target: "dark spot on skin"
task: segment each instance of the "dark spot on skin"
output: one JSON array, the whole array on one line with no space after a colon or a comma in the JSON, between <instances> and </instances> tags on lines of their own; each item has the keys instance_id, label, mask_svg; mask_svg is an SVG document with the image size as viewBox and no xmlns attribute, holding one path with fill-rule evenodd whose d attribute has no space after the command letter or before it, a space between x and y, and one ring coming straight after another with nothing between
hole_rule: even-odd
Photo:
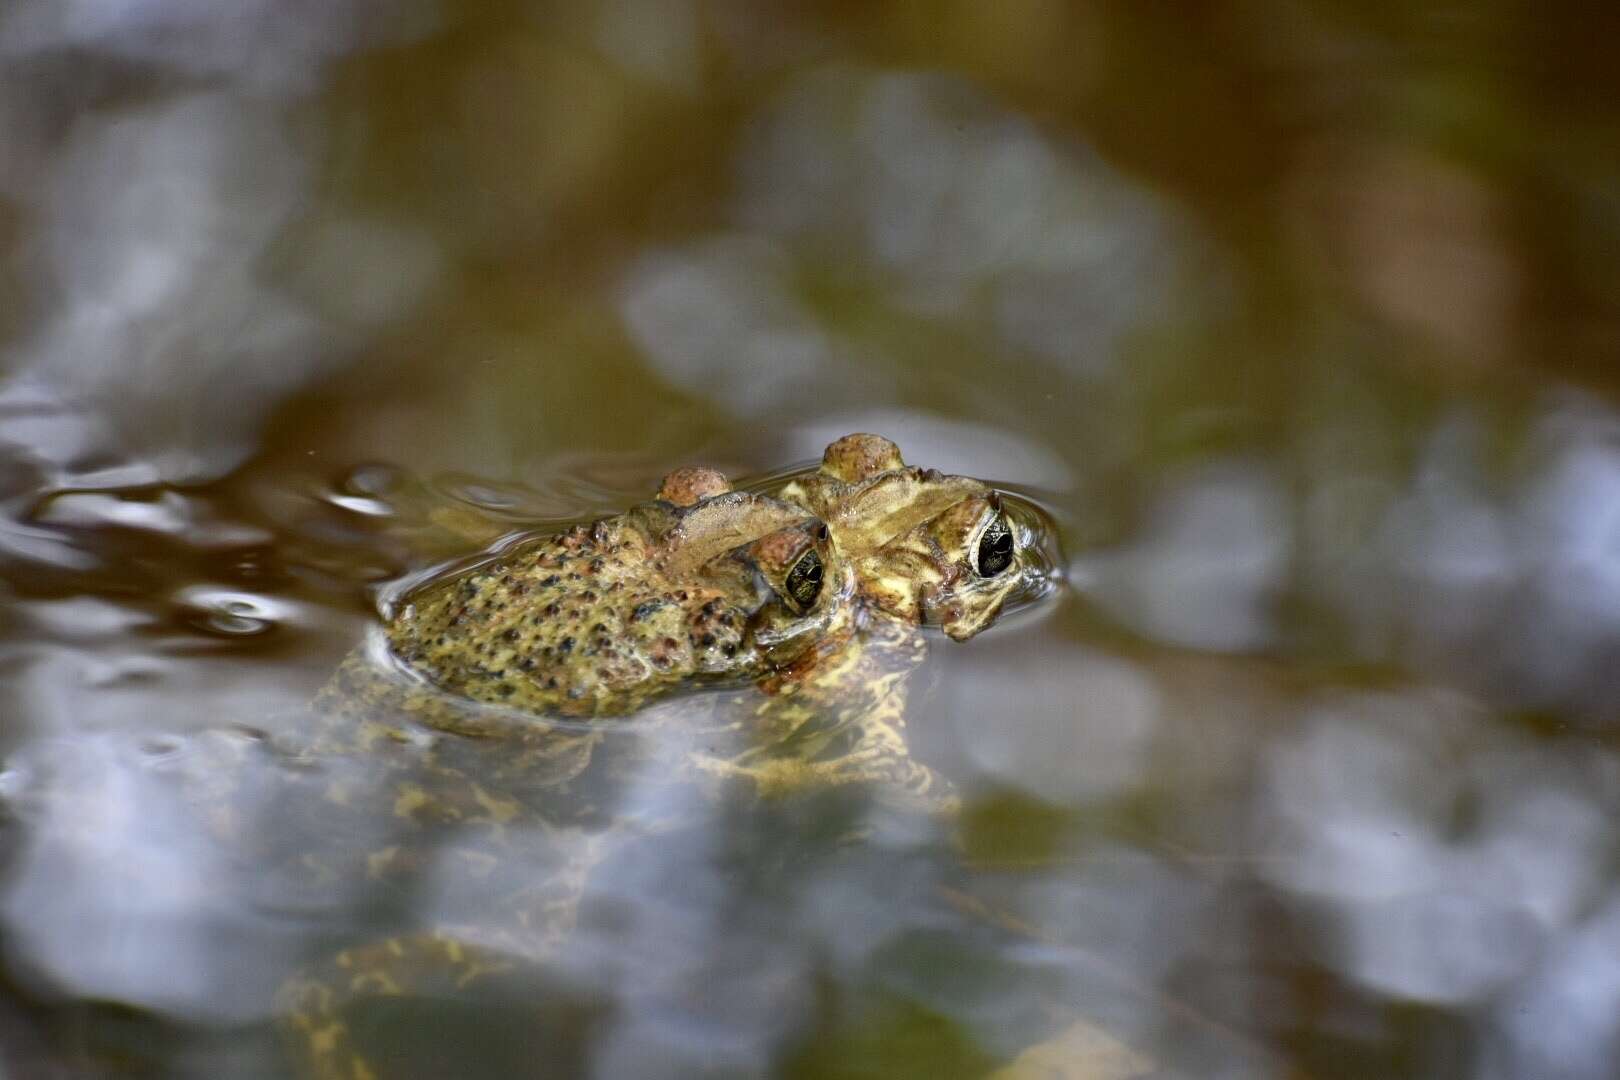
<instances>
[{"instance_id":1,"label":"dark spot on skin","mask_svg":"<svg viewBox=\"0 0 1620 1080\"><path fill-rule=\"evenodd\" d=\"M503 633L504 639L509 642L516 642L519 638L519 631L515 629L509 629Z\"/></svg>"},{"instance_id":2,"label":"dark spot on skin","mask_svg":"<svg viewBox=\"0 0 1620 1080\"><path fill-rule=\"evenodd\" d=\"M575 639L571 636L563 638L559 643L557 647L559 654L565 655L571 652L575 645Z\"/></svg>"},{"instance_id":3,"label":"dark spot on skin","mask_svg":"<svg viewBox=\"0 0 1620 1080\"><path fill-rule=\"evenodd\" d=\"M603 569L604 560L599 557L591 560L587 568L589 573L594 574L598 573Z\"/></svg>"},{"instance_id":4,"label":"dark spot on skin","mask_svg":"<svg viewBox=\"0 0 1620 1080\"><path fill-rule=\"evenodd\" d=\"M727 658L734 657L737 651L737 645L729 643L723 647L722 652Z\"/></svg>"},{"instance_id":5,"label":"dark spot on skin","mask_svg":"<svg viewBox=\"0 0 1620 1080\"><path fill-rule=\"evenodd\" d=\"M676 599L681 602L684 602L688 600L688 593L684 590L676 593Z\"/></svg>"},{"instance_id":6,"label":"dark spot on skin","mask_svg":"<svg viewBox=\"0 0 1620 1080\"><path fill-rule=\"evenodd\" d=\"M548 576L541 581L541 585L548 587L555 586L560 583L560 577L555 573Z\"/></svg>"},{"instance_id":7,"label":"dark spot on skin","mask_svg":"<svg viewBox=\"0 0 1620 1080\"><path fill-rule=\"evenodd\" d=\"M559 603L553 602L546 606L544 610L544 614L549 617L555 617L560 611Z\"/></svg>"},{"instance_id":8,"label":"dark spot on skin","mask_svg":"<svg viewBox=\"0 0 1620 1080\"><path fill-rule=\"evenodd\" d=\"M598 598L597 594L593 591L588 590L583 594L582 599L588 603L595 602Z\"/></svg>"},{"instance_id":9,"label":"dark spot on skin","mask_svg":"<svg viewBox=\"0 0 1620 1080\"><path fill-rule=\"evenodd\" d=\"M547 689L551 689L554 690L558 688L558 679L554 676L547 679L546 685Z\"/></svg>"},{"instance_id":10,"label":"dark spot on skin","mask_svg":"<svg viewBox=\"0 0 1620 1080\"><path fill-rule=\"evenodd\" d=\"M605 632L606 628L604 624L599 622L592 626L592 631L600 634Z\"/></svg>"},{"instance_id":11,"label":"dark spot on skin","mask_svg":"<svg viewBox=\"0 0 1620 1080\"><path fill-rule=\"evenodd\" d=\"M509 696L514 692L514 687L509 683L501 683L497 688L498 693L503 696Z\"/></svg>"},{"instance_id":12,"label":"dark spot on skin","mask_svg":"<svg viewBox=\"0 0 1620 1080\"><path fill-rule=\"evenodd\" d=\"M519 668L524 671L531 671L535 666L535 660L531 657L523 657L518 664Z\"/></svg>"},{"instance_id":13,"label":"dark spot on skin","mask_svg":"<svg viewBox=\"0 0 1620 1080\"><path fill-rule=\"evenodd\" d=\"M650 600L637 605L633 610L630 617L632 621L640 621L666 605L660 600Z\"/></svg>"},{"instance_id":14,"label":"dark spot on skin","mask_svg":"<svg viewBox=\"0 0 1620 1080\"><path fill-rule=\"evenodd\" d=\"M699 644L704 647L710 647L714 645L716 640L712 633L704 633L698 640Z\"/></svg>"},{"instance_id":15,"label":"dark spot on skin","mask_svg":"<svg viewBox=\"0 0 1620 1080\"><path fill-rule=\"evenodd\" d=\"M577 581L582 580L582 575L577 572L570 572L568 575L568 579L572 581Z\"/></svg>"}]
</instances>

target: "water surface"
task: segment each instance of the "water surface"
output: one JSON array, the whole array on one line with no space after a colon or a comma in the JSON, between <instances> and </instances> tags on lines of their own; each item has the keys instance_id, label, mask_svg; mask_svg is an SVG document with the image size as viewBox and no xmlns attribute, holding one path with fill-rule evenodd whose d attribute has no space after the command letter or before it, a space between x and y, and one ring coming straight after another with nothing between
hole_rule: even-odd
<instances>
[{"instance_id":1,"label":"water surface","mask_svg":"<svg viewBox=\"0 0 1620 1080\"><path fill-rule=\"evenodd\" d=\"M320 822L296 811L308 777L271 751L308 731L311 700L403 581L509 534L612 512L647 496L669 466L700 461L754 481L806 460L850 430L888 434L912 462L979 476L1027 496L1055 522L1061 587L967 645L936 639L909 709L911 743L965 798L959 822L856 828L870 808L833 800L807 812L714 812L613 862L597 883L592 917L554 963L524 969L480 998L425 994L369 1018L422 1075L981 1076L1035 1049L1081 1076L1608 1078L1620 1056L1617 697L1620 655L1619 118L1614 13L1602 5L1256 3L1156 12L1125 4L382 3L203 5L16 0L0 12L0 748L1 1064L16 1076L285 1076L293 1067L274 1018L277 986L340 947L439 922L479 888L448 856L393 892L359 881L312 893L281 869ZM224 841L208 806L237 806L255 843ZM352 845L386 842L388 822L357 814Z\"/></svg>"}]
</instances>

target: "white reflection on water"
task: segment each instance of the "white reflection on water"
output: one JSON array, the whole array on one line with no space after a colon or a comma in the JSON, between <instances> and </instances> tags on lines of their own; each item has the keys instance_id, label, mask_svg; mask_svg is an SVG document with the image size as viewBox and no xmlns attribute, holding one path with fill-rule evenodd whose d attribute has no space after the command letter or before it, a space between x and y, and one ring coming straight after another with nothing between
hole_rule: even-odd
<instances>
[{"instance_id":1,"label":"white reflection on water","mask_svg":"<svg viewBox=\"0 0 1620 1080\"><path fill-rule=\"evenodd\" d=\"M78 998L114 1000L216 1022L260 1017L284 965L286 942L267 937L264 924L229 885L235 871L225 851L209 842L194 813L176 799L174 762L141 750L136 738L124 733L80 734L69 739L41 740L13 760L7 810L27 829L0 892L0 912L4 912L8 960L31 977Z\"/></svg>"},{"instance_id":2,"label":"white reflection on water","mask_svg":"<svg viewBox=\"0 0 1620 1080\"><path fill-rule=\"evenodd\" d=\"M819 407L861 400L864 396L889 397L893 391L881 374L856 364L849 345L840 342L795 298L788 282L791 266L776 246L760 238L724 237L684 250L644 257L631 272L622 289L621 311L630 334L665 377L692 393L718 401L740 414L761 414L786 403L815 401Z\"/></svg>"},{"instance_id":3,"label":"white reflection on water","mask_svg":"<svg viewBox=\"0 0 1620 1080\"><path fill-rule=\"evenodd\" d=\"M749 417L784 408L798 415L812 401L817 412L896 397L890 344L865 342L845 309L811 310L802 303L800 275L812 268L829 270L897 308L958 324L971 336L992 325L1000 339L983 342L985 352L1027 350L1064 368L1067 377L1109 368L1118 337L1165 293L1180 237L1173 217L1079 145L1055 145L1028 122L957 79L832 68L804 75L762 113L740 151L735 219L744 229L639 260L621 289L620 314L639 348L665 379ZM985 377L976 356L966 383Z\"/></svg>"},{"instance_id":4,"label":"white reflection on water","mask_svg":"<svg viewBox=\"0 0 1620 1080\"><path fill-rule=\"evenodd\" d=\"M1446 696L1412 694L1355 697L1316 709L1297 732L1275 744L1267 755L1267 848L1266 873L1275 883L1334 912L1340 928L1336 964L1355 980L1397 997L1452 1004L1474 1002L1528 972L1548 943L1595 894L1607 829L1577 761L1566 752L1539 749L1521 737L1497 729L1482 743L1478 729L1491 719Z\"/></svg>"},{"instance_id":5,"label":"white reflection on water","mask_svg":"<svg viewBox=\"0 0 1620 1080\"><path fill-rule=\"evenodd\" d=\"M20 335L0 357L7 376L0 393L10 397L25 385L58 421L46 439L35 441L0 414L0 441L21 443L63 483L130 483L215 476L236 464L255 447L260 423L288 394L343 362L342 332L391 317L429 285L436 271L434 254L421 240L392 225L338 219L310 226L293 259L292 291L269 280L275 244L309 212L318 128L290 124L286 113L293 95L313 90L324 63L370 41L400 40L427 28L423 4L387 5L390 18L365 19L366 1L312 5L292 19L283 4L220 5L179 0L111 4L22 0L0 12L0 57L34 64L42 73L71 62L78 87L137 80L119 61L152 65L151 75L210 76L210 90L183 81L61 119L64 95L49 78L0 83L0 132L8 148L0 182L19 212L33 307ZM299 300L297 290L319 298L318 306ZM80 412L94 420L59 422Z\"/></svg>"},{"instance_id":6,"label":"white reflection on water","mask_svg":"<svg viewBox=\"0 0 1620 1080\"><path fill-rule=\"evenodd\" d=\"M602 49L629 72L681 90L690 91L696 88L701 71L700 20L696 4L691 0L664 0L657 8L657 18L649 18L647 8L633 0L606 0L595 6L596 39Z\"/></svg>"},{"instance_id":7,"label":"white reflection on water","mask_svg":"<svg viewBox=\"0 0 1620 1080\"><path fill-rule=\"evenodd\" d=\"M594 1053L593 1074L605 1077L682 1077L710 1069L725 1074L754 1075L765 1069L785 1039L796 1033L811 1008L813 946L793 917L800 906L788 891L773 891L768 897L753 895L745 882L752 872L722 848L730 838L723 822L711 821L705 827L688 830L606 867L592 892L612 905L613 917L580 942L596 979L606 981L620 1007L618 1019L601 1034Z\"/></svg>"},{"instance_id":8,"label":"white reflection on water","mask_svg":"<svg viewBox=\"0 0 1620 1080\"><path fill-rule=\"evenodd\" d=\"M1518 639L1525 655L1519 670L1530 681L1525 689L1532 700L1560 702L1571 699L1604 717L1612 717L1615 694L1620 691L1620 561L1620 427L1610 415L1579 410L1587 421L1566 434L1547 433L1553 460L1529 491L1519 533L1525 546L1528 601L1519 615L1535 628ZM1548 428L1562 419L1556 411L1549 418Z\"/></svg>"},{"instance_id":9,"label":"white reflection on water","mask_svg":"<svg viewBox=\"0 0 1620 1080\"><path fill-rule=\"evenodd\" d=\"M1287 578L1293 545L1291 522L1281 488L1272 472L1249 461L1206 464L1175 483L1156 500L1140 532L1141 539L1126 549L1077 559L1073 568L1077 586L1097 598L1114 616L1142 632L1174 643L1215 650L1255 649L1274 643L1277 634L1272 609Z\"/></svg>"},{"instance_id":10,"label":"white reflection on water","mask_svg":"<svg viewBox=\"0 0 1620 1080\"><path fill-rule=\"evenodd\" d=\"M1299 552L1313 571L1302 587L1349 626L1358 655L1423 670L1517 706L1570 710L1595 722L1608 718L1620 678L1620 424L1607 406L1568 392L1546 395L1508 481L1500 477L1488 457L1482 418L1464 408L1451 411L1428 432L1415 470L1400 482L1370 470L1359 475L1360 463L1325 477L1310 495L1312 514L1345 516L1330 535L1320 531ZM1373 522L1364 529L1354 525L1357 516Z\"/></svg>"},{"instance_id":11,"label":"white reflection on water","mask_svg":"<svg viewBox=\"0 0 1620 1080\"><path fill-rule=\"evenodd\" d=\"M299 155L291 151L271 112L221 94L199 94L83 123L54 157L43 184L37 230L61 297L34 335L17 344L9 366L52 388L61 399L86 407L115 426L117 443L97 448L104 454L149 459L163 476L209 475L248 453L266 407L319 368L318 326L291 303L258 285L255 262L293 213L307 178Z\"/></svg>"},{"instance_id":12,"label":"white reflection on water","mask_svg":"<svg viewBox=\"0 0 1620 1080\"><path fill-rule=\"evenodd\" d=\"M1043 650L997 648L994 642L982 641L982 655L974 657L976 676L955 682L955 692L942 711L954 717L959 737L976 766L995 782L1066 807L1120 796L1143 782L1148 770L1148 756L1158 729L1162 700L1149 676L1128 662L1080 647L1065 652L1055 665L1053 655Z\"/></svg>"},{"instance_id":13,"label":"white reflection on water","mask_svg":"<svg viewBox=\"0 0 1620 1080\"><path fill-rule=\"evenodd\" d=\"M1611 899L1551 949L1539 971L1525 984L1504 997L1492 1011L1500 1032L1488 1041L1479 1080L1505 1080L1533 1076L1556 1076L1570 1080L1608 1080L1620 1058L1620 966L1613 961L1620 952L1620 900Z\"/></svg>"},{"instance_id":14,"label":"white reflection on water","mask_svg":"<svg viewBox=\"0 0 1620 1080\"><path fill-rule=\"evenodd\" d=\"M26 55L80 49L153 64L192 76L225 76L260 93L289 94L313 90L324 63L360 45L405 40L431 30L436 21L435 4L422 0L341 0L315 3L278 0L240 0L224 5L205 0L13 0L0 23L0 55Z\"/></svg>"},{"instance_id":15,"label":"white reflection on water","mask_svg":"<svg viewBox=\"0 0 1620 1080\"><path fill-rule=\"evenodd\" d=\"M856 265L875 264L895 274L884 290L898 305L950 319L979 313L980 298L988 293L992 324L1010 348L1028 349L1074 374L1108 368L1117 336L1166 293L1178 245L1186 242L1172 211L1120 177L1084 145L1047 138L1027 119L996 104L968 83L947 76L879 73L834 66L801 75L763 112L739 158L738 218L745 226L795 241L806 249L860 250Z\"/></svg>"}]
</instances>

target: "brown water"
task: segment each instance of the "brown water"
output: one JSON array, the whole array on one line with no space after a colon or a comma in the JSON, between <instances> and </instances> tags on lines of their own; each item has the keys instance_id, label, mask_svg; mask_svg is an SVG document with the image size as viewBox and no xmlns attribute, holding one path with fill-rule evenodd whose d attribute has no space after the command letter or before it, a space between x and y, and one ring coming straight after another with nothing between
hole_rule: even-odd
<instances>
[{"instance_id":1,"label":"brown water","mask_svg":"<svg viewBox=\"0 0 1620 1080\"><path fill-rule=\"evenodd\" d=\"M914 750L954 781L967 802L959 825L828 844L820 821L714 813L607 874L598 915L556 960L481 998L419 994L371 1017L378 1039L427 1076L981 1076L1037 1047L1076 1076L1606 1078L1620 1070L1620 743L1620 380L1620 26L1613 5L972 3L323 3L14 0L0 8L0 697L1 1068L14 1077L288 1076L272 998L283 979L341 946L442 923L470 883L445 864L399 895L353 881L315 898L289 889L270 862L222 840L182 784L219 749L297 737L311 697L370 626L388 585L510 531L608 512L646 496L668 466L700 461L748 478L808 460L848 430L889 434L913 462L990 478L1048 509L1067 561L1056 593L964 646L937 640L909 716ZM249 768L215 777L263 844L297 851L296 779L248 754ZM866 810L832 800L821 811L845 826Z\"/></svg>"}]
</instances>

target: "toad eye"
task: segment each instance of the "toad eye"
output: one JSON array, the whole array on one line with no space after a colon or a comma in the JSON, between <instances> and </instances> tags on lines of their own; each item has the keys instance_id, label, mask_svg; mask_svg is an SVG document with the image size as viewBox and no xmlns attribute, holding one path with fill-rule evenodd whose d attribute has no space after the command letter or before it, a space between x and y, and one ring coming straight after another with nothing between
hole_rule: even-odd
<instances>
[{"instance_id":1,"label":"toad eye","mask_svg":"<svg viewBox=\"0 0 1620 1080\"><path fill-rule=\"evenodd\" d=\"M1015 549L1014 534L1004 516L998 512L984 528L974 549L973 570L981 577L994 577L1008 568L1012 563Z\"/></svg>"},{"instance_id":2,"label":"toad eye","mask_svg":"<svg viewBox=\"0 0 1620 1080\"><path fill-rule=\"evenodd\" d=\"M792 567L786 576L784 584L790 604L801 613L810 609L818 597L823 583L823 566L818 553L812 548L804 554Z\"/></svg>"}]
</instances>

